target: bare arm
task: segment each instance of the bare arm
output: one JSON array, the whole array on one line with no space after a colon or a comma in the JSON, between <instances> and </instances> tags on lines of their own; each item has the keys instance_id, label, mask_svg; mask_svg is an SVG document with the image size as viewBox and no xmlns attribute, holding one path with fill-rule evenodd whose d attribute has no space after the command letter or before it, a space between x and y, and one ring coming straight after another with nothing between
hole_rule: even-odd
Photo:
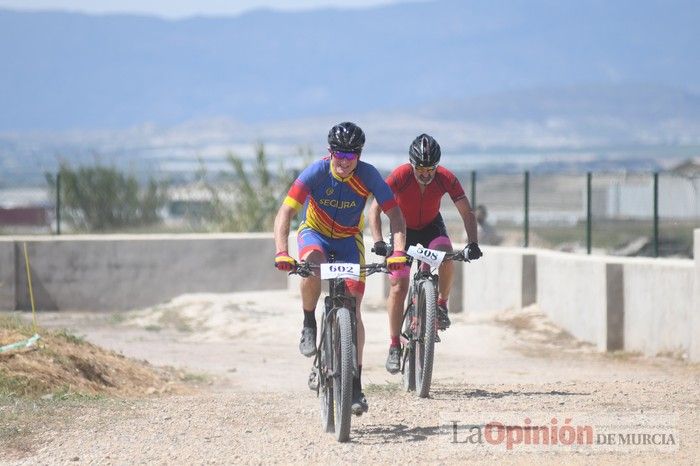
<instances>
[{"instance_id":1,"label":"bare arm","mask_svg":"<svg viewBox=\"0 0 700 466\"><path fill-rule=\"evenodd\" d=\"M469 202L465 197L455 202L455 205L459 213L462 218L466 233L467 233L467 242L470 243L474 242L478 244L477 225L476 219Z\"/></svg>"},{"instance_id":2,"label":"bare arm","mask_svg":"<svg viewBox=\"0 0 700 466\"><path fill-rule=\"evenodd\" d=\"M375 198L372 202L368 214L368 221L371 234L375 243L383 240L382 228L381 221L381 208Z\"/></svg>"},{"instance_id":3,"label":"bare arm","mask_svg":"<svg viewBox=\"0 0 700 466\"><path fill-rule=\"evenodd\" d=\"M288 251L288 239L291 221L292 218L296 215L296 211L291 207L285 204L283 204L278 211L274 223L274 235L276 252Z\"/></svg>"},{"instance_id":4,"label":"bare arm","mask_svg":"<svg viewBox=\"0 0 700 466\"><path fill-rule=\"evenodd\" d=\"M390 222L390 228L392 235L393 249L396 251L405 251L406 235L406 229L405 220L399 207L395 206L386 212ZM381 230L380 232L380 240L381 238Z\"/></svg>"}]
</instances>

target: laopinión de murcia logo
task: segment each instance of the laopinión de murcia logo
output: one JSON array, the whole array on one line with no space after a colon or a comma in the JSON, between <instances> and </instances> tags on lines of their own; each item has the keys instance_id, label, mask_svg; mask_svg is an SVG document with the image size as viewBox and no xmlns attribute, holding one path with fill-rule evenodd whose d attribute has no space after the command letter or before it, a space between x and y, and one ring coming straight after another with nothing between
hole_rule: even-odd
<instances>
[{"instance_id":1,"label":"laopini\u00f3n de murcia logo","mask_svg":"<svg viewBox=\"0 0 700 466\"><path fill-rule=\"evenodd\" d=\"M506 451L549 451L553 450L626 451L676 451L679 447L680 439L676 428L677 422L676 416L668 413L581 413L569 414L533 413L529 414L507 412L503 413L481 413L479 422L467 419L464 413L440 413L440 430L447 442L456 446L500 449Z\"/></svg>"}]
</instances>

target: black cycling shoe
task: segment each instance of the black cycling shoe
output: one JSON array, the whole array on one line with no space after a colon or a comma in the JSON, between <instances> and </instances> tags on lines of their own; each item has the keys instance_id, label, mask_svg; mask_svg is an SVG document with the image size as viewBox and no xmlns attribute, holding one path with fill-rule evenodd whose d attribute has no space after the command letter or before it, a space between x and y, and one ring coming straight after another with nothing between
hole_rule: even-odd
<instances>
[{"instance_id":1,"label":"black cycling shoe","mask_svg":"<svg viewBox=\"0 0 700 466\"><path fill-rule=\"evenodd\" d=\"M299 345L299 349L302 355L309 357L314 356L317 350L316 347L316 328L310 327L303 327L300 341Z\"/></svg>"},{"instance_id":2,"label":"black cycling shoe","mask_svg":"<svg viewBox=\"0 0 700 466\"><path fill-rule=\"evenodd\" d=\"M385 366L387 371L392 374L396 374L400 371L401 349L399 346L390 346Z\"/></svg>"},{"instance_id":3,"label":"black cycling shoe","mask_svg":"<svg viewBox=\"0 0 700 466\"><path fill-rule=\"evenodd\" d=\"M364 413L368 412L368 403L364 395L361 391L357 389L353 389L353 393L352 404L351 408L354 415L359 416Z\"/></svg>"},{"instance_id":4,"label":"black cycling shoe","mask_svg":"<svg viewBox=\"0 0 700 466\"><path fill-rule=\"evenodd\" d=\"M448 314L448 309L442 305L438 305L437 313L438 315L438 330L445 330L450 327L451 323Z\"/></svg>"}]
</instances>

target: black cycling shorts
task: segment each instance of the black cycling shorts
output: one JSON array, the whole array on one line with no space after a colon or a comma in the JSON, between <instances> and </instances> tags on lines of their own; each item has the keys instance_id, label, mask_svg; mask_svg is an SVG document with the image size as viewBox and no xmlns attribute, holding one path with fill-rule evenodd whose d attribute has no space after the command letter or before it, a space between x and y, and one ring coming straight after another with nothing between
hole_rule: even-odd
<instances>
[{"instance_id":1,"label":"black cycling shorts","mask_svg":"<svg viewBox=\"0 0 700 466\"><path fill-rule=\"evenodd\" d=\"M440 213L438 213L434 220L430 222L427 226L420 230L406 229L406 250L410 246L420 244L425 247L428 247L433 240L441 236L448 237L445 225L442 217Z\"/></svg>"}]
</instances>

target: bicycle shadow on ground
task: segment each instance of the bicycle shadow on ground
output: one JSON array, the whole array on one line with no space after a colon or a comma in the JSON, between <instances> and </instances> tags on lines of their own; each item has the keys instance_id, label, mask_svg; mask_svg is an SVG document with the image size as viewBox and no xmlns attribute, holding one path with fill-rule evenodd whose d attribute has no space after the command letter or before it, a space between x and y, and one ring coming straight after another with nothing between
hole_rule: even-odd
<instances>
[{"instance_id":1,"label":"bicycle shadow on ground","mask_svg":"<svg viewBox=\"0 0 700 466\"><path fill-rule=\"evenodd\" d=\"M539 396L543 395L556 396L591 396L590 392L572 392L556 390L542 391L515 391L511 390L501 391L491 391L480 389L467 389L440 387L436 387L431 390L430 398L437 400L474 399L486 398L491 399L498 399L506 397L519 396Z\"/></svg>"},{"instance_id":2,"label":"bicycle shadow on ground","mask_svg":"<svg viewBox=\"0 0 700 466\"><path fill-rule=\"evenodd\" d=\"M399 443L416 442L425 441L430 438L441 434L441 430L439 426L424 427L420 426L410 428L404 424L391 424L389 425L376 425L359 427L353 430L352 437L354 441L358 441L364 444L374 445L376 444Z\"/></svg>"}]
</instances>

